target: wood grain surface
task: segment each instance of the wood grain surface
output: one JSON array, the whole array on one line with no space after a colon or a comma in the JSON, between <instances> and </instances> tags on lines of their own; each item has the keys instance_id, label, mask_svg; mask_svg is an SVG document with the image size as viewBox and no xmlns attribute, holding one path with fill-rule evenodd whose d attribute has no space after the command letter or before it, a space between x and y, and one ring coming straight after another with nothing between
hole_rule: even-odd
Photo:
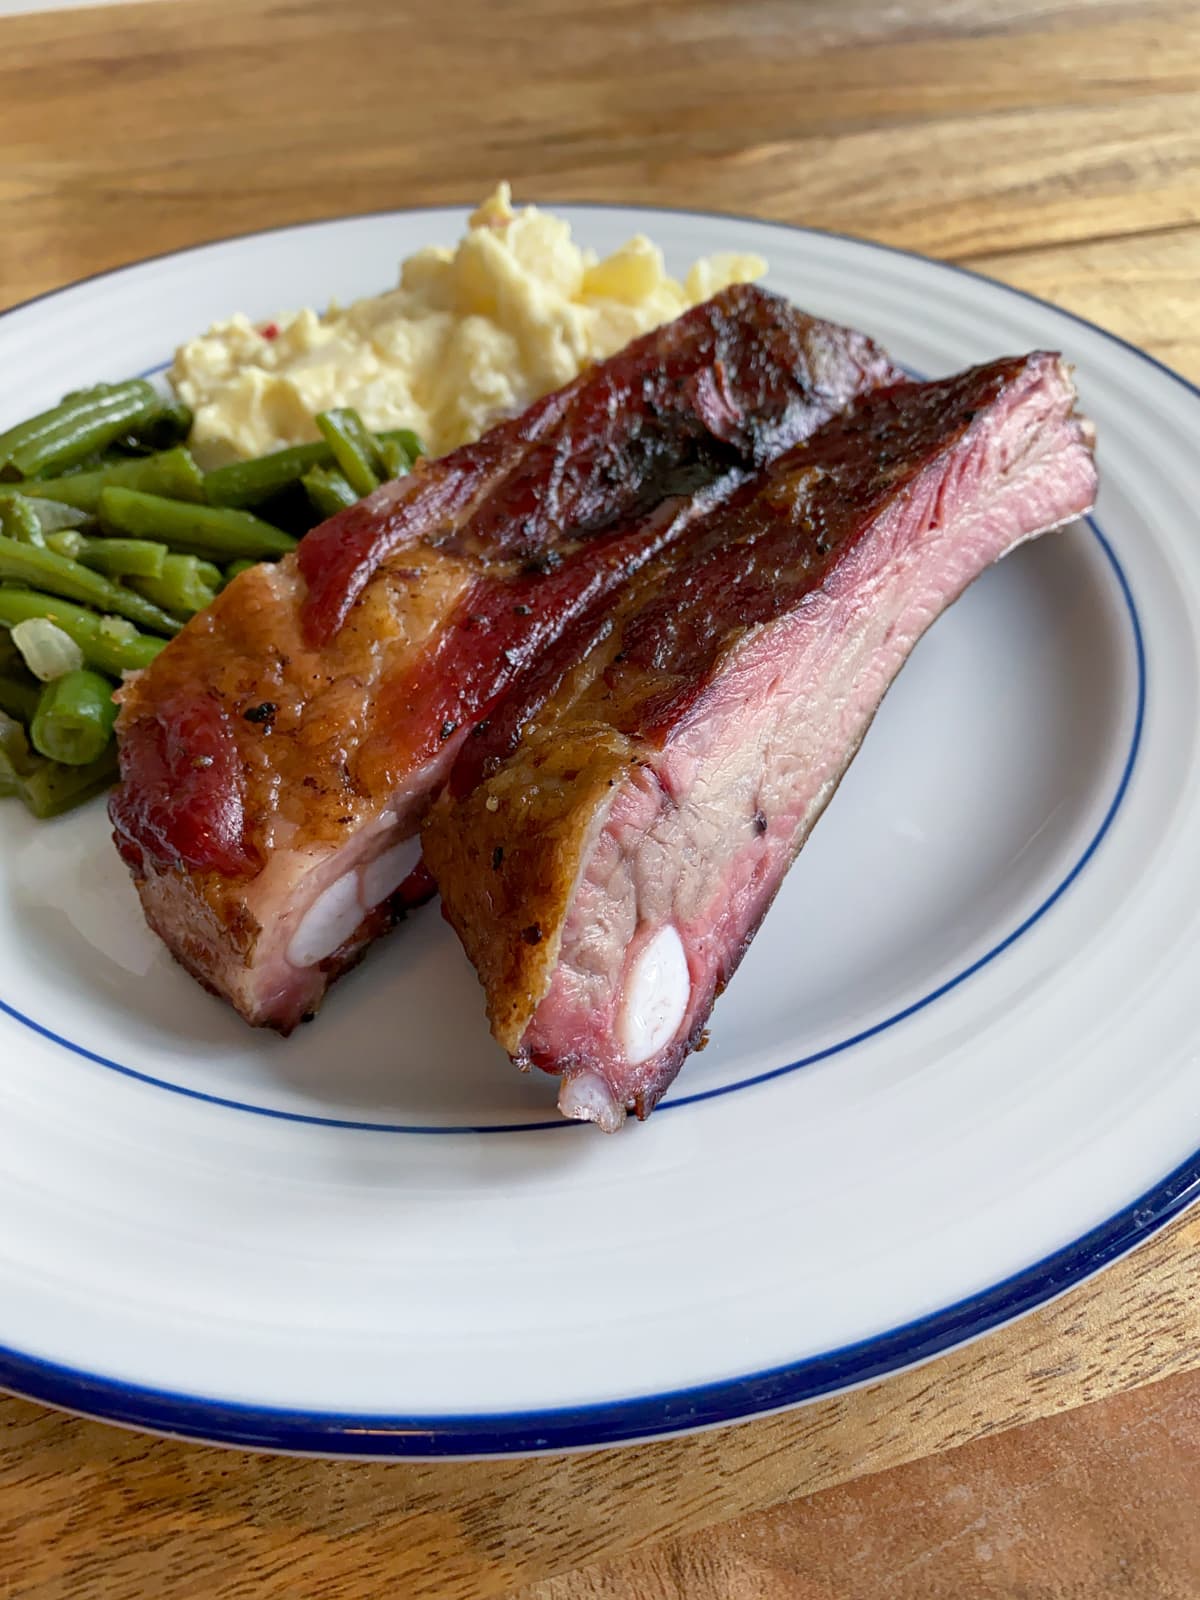
<instances>
[{"instance_id":1,"label":"wood grain surface","mask_svg":"<svg viewBox=\"0 0 1200 1600\"><path fill-rule=\"evenodd\" d=\"M511 1600L692 1600L698 1595L734 1600L1035 1600L1081 1600L1118 1595L1123 1600L1193 1600L1200 1591L1200 1520L1195 1513L1200 1467L1200 1373L1190 1373L832 1489L616 1560L523 1587Z\"/></svg>"},{"instance_id":2,"label":"wood grain surface","mask_svg":"<svg viewBox=\"0 0 1200 1600\"><path fill-rule=\"evenodd\" d=\"M56 1596L178 1600L293 1600L297 1597L431 1596L477 1600L671 1537L675 1540L751 1508L764 1508L1192 1368L1200 1350L1200 1216L1185 1219L1123 1263L1010 1329L886 1382L794 1412L692 1437L619 1450L512 1462L371 1464L256 1457L147 1438L54 1414L22 1401L0 1401L0 1573L13 1574L3 1600ZM717 1583L690 1589L686 1600L724 1600ZM570 1581L555 1596L576 1594Z\"/></svg>"},{"instance_id":3,"label":"wood grain surface","mask_svg":"<svg viewBox=\"0 0 1200 1600\"><path fill-rule=\"evenodd\" d=\"M369 0L162 0L0 21L0 298L5 304L144 255L254 228L404 204L475 200L500 176L523 198L632 200L737 211L864 234L969 264L1081 312L1200 378L1200 7L1096 0L945 0L939 4L766 0L451 0L421 8ZM819 1491L897 1466L982 1440L944 1461L943 1489L1001 1469L988 1441L1001 1430L1182 1373L1200 1364L1200 1219L1186 1219L1100 1279L1018 1325L923 1369L794 1414L694 1438L598 1455L491 1464L373 1465L258 1458L141 1437L0 1400L0 1597L204 1597L477 1597L524 1590L529 1600L640 1595L696 1600L916 1593L1104 1593L1105 1584L1041 1589L1013 1566L1007 1588L937 1589L935 1564L906 1547L924 1588L870 1589L863 1572L818 1588L789 1559L744 1560L746 1549L782 1549ZM894 1474L893 1504L933 1494L932 1481ZM1118 1402L1160 1417L1174 1416L1154 1390ZM926 1541L953 1544L950 1509ZM749 1511L759 1517L707 1535L700 1530ZM866 1503L841 1500L844 1516L867 1515Z\"/></svg>"}]
</instances>

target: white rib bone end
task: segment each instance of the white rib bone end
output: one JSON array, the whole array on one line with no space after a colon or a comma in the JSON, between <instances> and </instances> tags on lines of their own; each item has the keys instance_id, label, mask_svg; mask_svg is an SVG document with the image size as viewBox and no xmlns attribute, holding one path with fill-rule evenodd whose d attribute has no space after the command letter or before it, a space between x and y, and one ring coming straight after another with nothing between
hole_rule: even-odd
<instances>
[{"instance_id":1,"label":"white rib bone end","mask_svg":"<svg viewBox=\"0 0 1200 1600\"><path fill-rule=\"evenodd\" d=\"M668 923L651 937L635 959L626 980L617 1021L617 1037L627 1061L633 1065L641 1064L657 1054L672 1040L687 1012L691 988L685 949L678 930Z\"/></svg>"}]
</instances>

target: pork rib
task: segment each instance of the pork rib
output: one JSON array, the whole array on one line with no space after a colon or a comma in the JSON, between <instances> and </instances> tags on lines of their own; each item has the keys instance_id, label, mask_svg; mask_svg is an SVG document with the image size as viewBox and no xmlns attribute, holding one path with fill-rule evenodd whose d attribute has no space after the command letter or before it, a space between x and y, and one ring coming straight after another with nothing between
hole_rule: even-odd
<instances>
[{"instance_id":1,"label":"pork rib","mask_svg":"<svg viewBox=\"0 0 1200 1600\"><path fill-rule=\"evenodd\" d=\"M479 441L419 469L310 533L294 556L240 576L125 689L119 725L122 782L109 806L118 847L132 871L148 921L192 974L251 1020L287 1031L318 1005L328 983L433 886L420 865L416 828L466 736L563 629L623 582L760 463L813 431L859 392L900 376L868 339L804 315L764 290L738 285L643 338Z\"/></svg>"},{"instance_id":2,"label":"pork rib","mask_svg":"<svg viewBox=\"0 0 1200 1600\"><path fill-rule=\"evenodd\" d=\"M1058 356L1040 353L975 369L944 382L906 385L866 396L694 524L610 603L581 622L463 752L424 829L424 849L452 921L480 975L495 1036L517 1062L561 1075L560 1109L612 1130L631 1108L644 1118L674 1078L765 914L785 874L851 761L886 690L924 630L982 570L1025 539L1073 518L1091 506L1095 485L1090 426L1074 415L1075 390Z\"/></svg>"}]
</instances>

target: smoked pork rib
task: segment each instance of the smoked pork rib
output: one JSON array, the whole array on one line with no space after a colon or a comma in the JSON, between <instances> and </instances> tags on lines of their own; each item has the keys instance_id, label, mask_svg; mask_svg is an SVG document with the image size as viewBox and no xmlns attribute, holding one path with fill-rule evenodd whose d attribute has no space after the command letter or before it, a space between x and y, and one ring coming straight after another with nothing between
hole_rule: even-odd
<instances>
[{"instance_id":1,"label":"smoked pork rib","mask_svg":"<svg viewBox=\"0 0 1200 1600\"><path fill-rule=\"evenodd\" d=\"M409 906L432 892L415 834L428 803L471 729L568 624L620 584L763 460L809 434L861 391L901 376L867 338L808 317L764 290L739 285L650 334L475 443L418 469L310 533L294 556L241 575L124 690L119 724L122 782L109 806L118 845L135 878L147 919L186 968L253 1022L288 1030L318 1005L326 986Z\"/></svg>"},{"instance_id":2,"label":"smoked pork rib","mask_svg":"<svg viewBox=\"0 0 1200 1600\"><path fill-rule=\"evenodd\" d=\"M696 522L610 602L580 621L463 750L424 828L425 857L484 988L494 1035L514 1059L561 1076L560 1109L613 1130L631 1108L645 1117L672 1081L756 931L786 872L854 756L884 693L923 632L981 571L1025 539L1076 517L1091 506L1096 483L1089 425L1074 414L1075 390L1058 356L1040 353L975 369L942 382L906 385L868 395Z\"/></svg>"}]
</instances>

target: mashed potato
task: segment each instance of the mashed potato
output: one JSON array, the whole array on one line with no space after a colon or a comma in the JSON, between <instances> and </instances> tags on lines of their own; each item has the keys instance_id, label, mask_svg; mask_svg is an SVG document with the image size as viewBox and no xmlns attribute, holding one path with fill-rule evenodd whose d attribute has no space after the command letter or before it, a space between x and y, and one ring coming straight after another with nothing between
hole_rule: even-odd
<instances>
[{"instance_id":1,"label":"mashed potato","mask_svg":"<svg viewBox=\"0 0 1200 1600\"><path fill-rule=\"evenodd\" d=\"M179 348L170 374L176 389L196 413L192 444L207 466L239 456L253 456L315 438L314 414L335 405L354 406L371 429L412 427L433 455L448 451L575 377L588 362L610 355L635 337L736 281L752 281L766 270L758 256L723 254L697 261L682 284L667 276L661 250L640 234L602 261L575 243L566 221L532 207L513 212L508 185L501 185L471 218L468 232L455 249L428 247L402 263L398 288L322 314L306 308L257 327L240 314Z\"/></svg>"}]
</instances>

